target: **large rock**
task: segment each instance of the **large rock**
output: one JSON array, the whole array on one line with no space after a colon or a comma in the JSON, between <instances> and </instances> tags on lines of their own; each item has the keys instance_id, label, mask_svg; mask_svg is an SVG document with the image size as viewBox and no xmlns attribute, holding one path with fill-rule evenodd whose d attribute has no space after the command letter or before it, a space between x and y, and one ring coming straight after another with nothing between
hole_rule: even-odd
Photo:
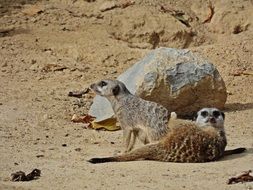
<instances>
[{"instance_id":1,"label":"large rock","mask_svg":"<svg viewBox=\"0 0 253 190\"><path fill-rule=\"evenodd\" d=\"M119 80L125 83L130 92L139 96L144 99L156 102L162 104L170 111L175 111L179 116L184 117L190 116L203 107L215 107L222 109L224 106L227 97L226 88L223 80L219 73L213 64L202 58L193 54L190 50L182 49L160 48L150 52L144 59L134 65L118 77ZM88 114L96 117L98 121L112 117L114 114L109 102L104 97L96 96Z\"/></svg>"}]
</instances>

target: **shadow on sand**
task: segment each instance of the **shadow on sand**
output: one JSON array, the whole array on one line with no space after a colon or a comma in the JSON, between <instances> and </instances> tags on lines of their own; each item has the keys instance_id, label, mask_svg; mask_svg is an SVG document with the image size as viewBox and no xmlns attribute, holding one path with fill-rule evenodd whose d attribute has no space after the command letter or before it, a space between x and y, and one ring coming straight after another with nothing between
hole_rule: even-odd
<instances>
[{"instance_id":1,"label":"shadow on sand","mask_svg":"<svg viewBox=\"0 0 253 190\"><path fill-rule=\"evenodd\" d=\"M228 112L237 111L241 111L246 110L253 109L253 103L244 103L246 104L240 103L230 103L232 104L227 104L225 105L225 109L224 111Z\"/></svg>"}]
</instances>

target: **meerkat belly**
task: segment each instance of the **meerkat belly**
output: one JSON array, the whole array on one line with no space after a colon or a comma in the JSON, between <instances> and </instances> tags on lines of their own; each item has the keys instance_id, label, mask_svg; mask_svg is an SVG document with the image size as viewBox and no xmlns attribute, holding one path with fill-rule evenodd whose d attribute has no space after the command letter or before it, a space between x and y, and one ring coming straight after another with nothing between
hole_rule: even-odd
<instances>
[{"instance_id":1,"label":"meerkat belly","mask_svg":"<svg viewBox=\"0 0 253 190\"><path fill-rule=\"evenodd\" d=\"M158 141L164 136L168 133L164 132L166 131L161 129L159 130L155 128L150 127L144 124L139 124L134 127L135 132L136 131L137 131L137 135L139 139L143 142L145 141L146 142L145 144Z\"/></svg>"},{"instance_id":2,"label":"meerkat belly","mask_svg":"<svg viewBox=\"0 0 253 190\"><path fill-rule=\"evenodd\" d=\"M158 112L146 112L145 116L143 113L143 118L141 118L141 123L142 121L143 128L147 128L145 130L151 141L157 141L167 134L168 130L168 119L167 115L162 113L162 114Z\"/></svg>"}]
</instances>

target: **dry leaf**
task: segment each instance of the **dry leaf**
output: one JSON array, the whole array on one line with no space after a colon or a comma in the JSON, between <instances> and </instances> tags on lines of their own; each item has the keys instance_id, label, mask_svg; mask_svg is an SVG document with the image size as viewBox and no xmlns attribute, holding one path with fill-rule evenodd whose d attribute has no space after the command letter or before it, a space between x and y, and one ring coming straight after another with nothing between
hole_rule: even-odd
<instances>
[{"instance_id":1,"label":"dry leaf","mask_svg":"<svg viewBox=\"0 0 253 190\"><path fill-rule=\"evenodd\" d=\"M97 122L93 121L92 124L92 128L97 129L97 130L100 129L104 129L110 131L115 131L120 129L120 127L116 125L117 121L116 118L111 118L101 121Z\"/></svg>"},{"instance_id":2,"label":"dry leaf","mask_svg":"<svg viewBox=\"0 0 253 190\"><path fill-rule=\"evenodd\" d=\"M96 118L87 114L83 116L77 116L75 113L72 117L71 121L73 122L80 123L84 123L84 128L90 128L98 130L102 129L110 131L115 131L120 129L120 127L116 125L117 121L116 118L110 118L102 121L96 122L93 120Z\"/></svg>"},{"instance_id":3,"label":"dry leaf","mask_svg":"<svg viewBox=\"0 0 253 190\"><path fill-rule=\"evenodd\" d=\"M92 116L91 116L87 114L86 114L83 116L77 116L75 113L72 117L71 121L77 123L90 123L96 118Z\"/></svg>"},{"instance_id":4,"label":"dry leaf","mask_svg":"<svg viewBox=\"0 0 253 190\"><path fill-rule=\"evenodd\" d=\"M87 129L92 128L92 124L90 123L84 123L83 128Z\"/></svg>"},{"instance_id":5,"label":"dry leaf","mask_svg":"<svg viewBox=\"0 0 253 190\"><path fill-rule=\"evenodd\" d=\"M70 91L68 94L68 96L73 97L81 98L83 94L87 94L90 90L89 88L85 88L84 90L80 91Z\"/></svg>"},{"instance_id":6,"label":"dry leaf","mask_svg":"<svg viewBox=\"0 0 253 190\"><path fill-rule=\"evenodd\" d=\"M227 184L233 184L241 182L241 183L246 182L252 182L253 180L253 176L250 175L251 171L250 169L249 171L247 171L240 175L236 177L233 177L228 180Z\"/></svg>"},{"instance_id":7,"label":"dry leaf","mask_svg":"<svg viewBox=\"0 0 253 190\"><path fill-rule=\"evenodd\" d=\"M65 69L67 69L67 67L66 66L62 66L57 64L46 64L42 69L43 72L57 71L61 71Z\"/></svg>"},{"instance_id":8,"label":"dry leaf","mask_svg":"<svg viewBox=\"0 0 253 190\"><path fill-rule=\"evenodd\" d=\"M16 172L11 174L11 181L28 181L36 179L39 177L40 177L41 172L42 171L38 169L34 169L32 172L26 175L25 176L25 172L21 171Z\"/></svg>"},{"instance_id":9,"label":"dry leaf","mask_svg":"<svg viewBox=\"0 0 253 190\"><path fill-rule=\"evenodd\" d=\"M210 1L209 2L208 7L210 11L208 17L202 22L205 23L210 23L212 18L214 14L214 7Z\"/></svg>"},{"instance_id":10,"label":"dry leaf","mask_svg":"<svg viewBox=\"0 0 253 190\"><path fill-rule=\"evenodd\" d=\"M185 13L184 12L179 10L175 10L175 9L169 6L161 5L160 6L161 11L163 11L165 13L169 13L171 15L183 24L188 27L190 27L189 20L184 18Z\"/></svg>"}]
</instances>

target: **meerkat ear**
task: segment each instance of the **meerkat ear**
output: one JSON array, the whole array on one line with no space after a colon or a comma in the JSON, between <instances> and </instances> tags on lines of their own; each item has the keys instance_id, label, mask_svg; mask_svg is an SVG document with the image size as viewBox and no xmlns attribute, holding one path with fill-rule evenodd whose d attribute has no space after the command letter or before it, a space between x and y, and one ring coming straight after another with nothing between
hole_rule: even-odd
<instances>
[{"instance_id":1,"label":"meerkat ear","mask_svg":"<svg viewBox=\"0 0 253 190\"><path fill-rule=\"evenodd\" d=\"M198 112L194 112L192 118L193 121L196 121L197 118L200 113Z\"/></svg>"},{"instance_id":2,"label":"meerkat ear","mask_svg":"<svg viewBox=\"0 0 253 190\"><path fill-rule=\"evenodd\" d=\"M114 96L117 96L119 94L120 90L120 88L118 84L117 86L115 86L112 90Z\"/></svg>"}]
</instances>

